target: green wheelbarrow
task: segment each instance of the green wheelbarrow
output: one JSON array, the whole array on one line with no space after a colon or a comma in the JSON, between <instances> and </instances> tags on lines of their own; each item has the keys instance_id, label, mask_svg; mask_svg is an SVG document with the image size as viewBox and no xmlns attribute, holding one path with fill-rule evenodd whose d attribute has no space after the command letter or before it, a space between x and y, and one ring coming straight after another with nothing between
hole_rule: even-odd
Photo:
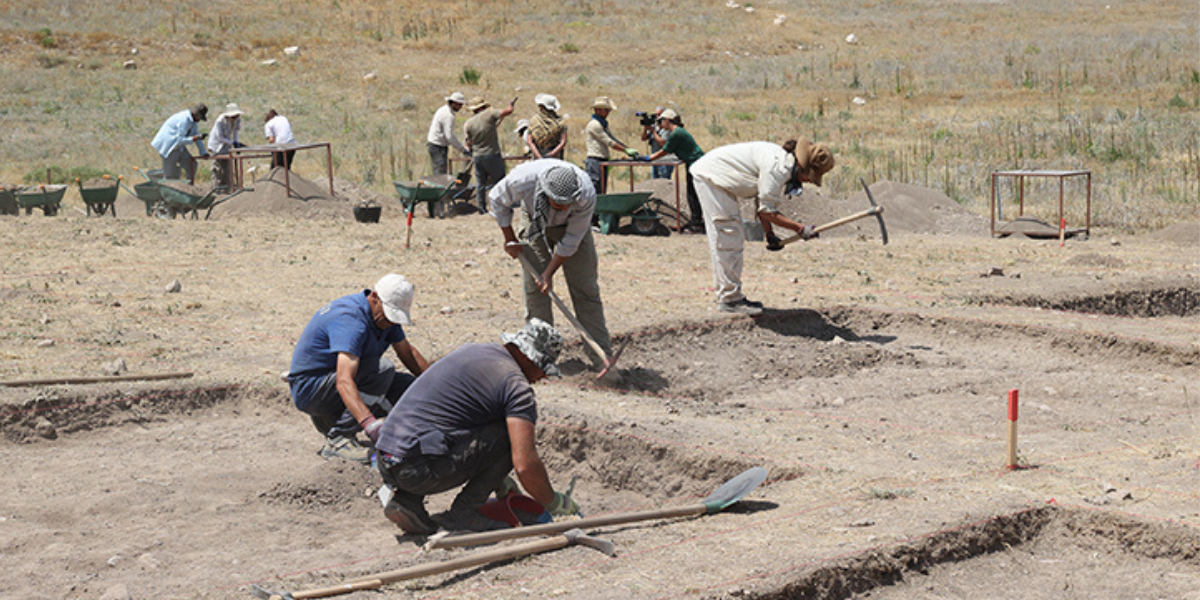
<instances>
[{"instance_id":1,"label":"green wheelbarrow","mask_svg":"<svg viewBox=\"0 0 1200 600\"><path fill-rule=\"evenodd\" d=\"M608 234L616 232L622 217L627 216L632 218L634 232L640 235L653 235L657 232L660 218L658 213L644 206L651 196L653 192L633 192L629 193L602 194L597 196L595 209L598 219L601 233Z\"/></svg>"},{"instance_id":2,"label":"green wheelbarrow","mask_svg":"<svg viewBox=\"0 0 1200 600\"><path fill-rule=\"evenodd\" d=\"M31 214L34 208L40 209L45 216L53 216L57 214L68 185L62 184L54 184L52 185L40 185L23 189L14 193L18 207L24 209L27 215Z\"/></svg>"},{"instance_id":3,"label":"green wheelbarrow","mask_svg":"<svg viewBox=\"0 0 1200 600\"><path fill-rule=\"evenodd\" d=\"M254 187L245 187L223 197L218 198L218 194L225 192L224 188L214 188L202 193L191 190L192 186L185 180L154 180L153 183L158 186L163 201L155 206L155 216L166 219L172 219L177 215L186 215L190 213L193 219L198 219L199 210L205 210L205 220L209 219L213 208L244 192L253 191Z\"/></svg>"},{"instance_id":4,"label":"green wheelbarrow","mask_svg":"<svg viewBox=\"0 0 1200 600\"><path fill-rule=\"evenodd\" d=\"M418 181L393 181L394 186L406 213L411 214L415 211L416 205L423 202L427 203L428 213L431 218L444 218L447 214L447 206L442 200L451 184L448 182L444 184L440 181L416 180Z\"/></svg>"},{"instance_id":5,"label":"green wheelbarrow","mask_svg":"<svg viewBox=\"0 0 1200 600\"><path fill-rule=\"evenodd\" d=\"M0 184L0 215L19 215L19 208L14 197L12 192L4 186Z\"/></svg>"},{"instance_id":6,"label":"green wheelbarrow","mask_svg":"<svg viewBox=\"0 0 1200 600\"><path fill-rule=\"evenodd\" d=\"M103 216L106 211L111 211L112 216L116 218L115 202L120 190L119 184L121 178L114 180L108 175L103 175L101 185L86 186L76 177L75 182L79 188L81 198L85 203L88 217L94 212L98 216Z\"/></svg>"},{"instance_id":7,"label":"green wheelbarrow","mask_svg":"<svg viewBox=\"0 0 1200 600\"><path fill-rule=\"evenodd\" d=\"M152 170L143 172L140 168L134 167L135 171L139 172L147 181L136 184L131 189L122 182L120 184L125 190L136 197L144 203L146 216L154 216L162 201L162 197L158 187L153 181L162 179L162 170Z\"/></svg>"}]
</instances>

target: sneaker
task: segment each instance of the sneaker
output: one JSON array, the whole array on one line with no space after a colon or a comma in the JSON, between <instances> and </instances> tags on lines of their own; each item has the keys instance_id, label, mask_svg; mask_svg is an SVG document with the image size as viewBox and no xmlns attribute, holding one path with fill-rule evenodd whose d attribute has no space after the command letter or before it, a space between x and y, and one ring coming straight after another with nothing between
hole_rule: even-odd
<instances>
[{"instance_id":1,"label":"sneaker","mask_svg":"<svg viewBox=\"0 0 1200 600\"><path fill-rule=\"evenodd\" d=\"M455 532L476 532L491 531L510 528L510 524L491 519L481 514L478 510L454 509L442 514L440 522L443 529Z\"/></svg>"},{"instance_id":2,"label":"sneaker","mask_svg":"<svg viewBox=\"0 0 1200 600\"><path fill-rule=\"evenodd\" d=\"M387 518L398 526L407 534L422 535L430 535L438 531L438 523L432 519L425 509L423 498L397 490L393 497L384 508L384 513Z\"/></svg>"},{"instance_id":3,"label":"sneaker","mask_svg":"<svg viewBox=\"0 0 1200 600\"><path fill-rule=\"evenodd\" d=\"M371 449L362 445L353 437L340 436L333 438L327 438L324 446L319 453L324 459L337 458L357 462L364 464L370 464Z\"/></svg>"},{"instance_id":4,"label":"sneaker","mask_svg":"<svg viewBox=\"0 0 1200 600\"><path fill-rule=\"evenodd\" d=\"M742 314L753 316L760 315L763 311L763 304L751 301L745 298L730 302L723 302L719 303L719 310L722 312Z\"/></svg>"}]
</instances>

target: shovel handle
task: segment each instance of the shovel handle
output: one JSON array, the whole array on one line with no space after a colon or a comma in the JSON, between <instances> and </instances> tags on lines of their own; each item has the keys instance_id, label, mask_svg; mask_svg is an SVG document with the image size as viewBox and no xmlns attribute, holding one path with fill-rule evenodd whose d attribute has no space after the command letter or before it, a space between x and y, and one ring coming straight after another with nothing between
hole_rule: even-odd
<instances>
[{"instance_id":1,"label":"shovel handle","mask_svg":"<svg viewBox=\"0 0 1200 600\"><path fill-rule=\"evenodd\" d=\"M582 324L553 290L551 288L549 295L559 309L581 335L590 348L608 364L611 360L609 356L584 328ZM536 271L533 264L529 260L522 252L519 257L523 267L537 282L541 283L541 277Z\"/></svg>"},{"instance_id":2,"label":"shovel handle","mask_svg":"<svg viewBox=\"0 0 1200 600\"><path fill-rule=\"evenodd\" d=\"M425 545L426 549L450 548L488 544L518 538L549 534L557 534L576 528L584 530L613 525L652 520L681 517L699 516L707 513L708 509L704 504L583 518L480 533L452 536L431 540Z\"/></svg>"}]
</instances>

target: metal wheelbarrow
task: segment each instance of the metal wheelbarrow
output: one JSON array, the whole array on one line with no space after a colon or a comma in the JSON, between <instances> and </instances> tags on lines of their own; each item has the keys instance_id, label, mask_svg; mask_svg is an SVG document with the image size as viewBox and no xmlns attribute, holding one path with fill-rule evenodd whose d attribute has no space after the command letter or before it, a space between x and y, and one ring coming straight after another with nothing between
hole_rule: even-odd
<instances>
[{"instance_id":1,"label":"metal wheelbarrow","mask_svg":"<svg viewBox=\"0 0 1200 600\"><path fill-rule=\"evenodd\" d=\"M40 185L24 189L13 193L19 208L24 208L27 215L31 214L34 208L38 208L43 211L44 216L52 216L56 215L60 207L62 199L68 186L64 184L55 184L51 185Z\"/></svg>"},{"instance_id":2,"label":"metal wheelbarrow","mask_svg":"<svg viewBox=\"0 0 1200 600\"><path fill-rule=\"evenodd\" d=\"M595 211L598 217L601 233L608 234L617 231L622 216L630 216L633 220L633 231L640 235L653 235L658 229L660 214L644 206L651 196L653 192L632 192L628 193L602 194L597 196Z\"/></svg>"},{"instance_id":3,"label":"metal wheelbarrow","mask_svg":"<svg viewBox=\"0 0 1200 600\"><path fill-rule=\"evenodd\" d=\"M214 188L201 194L174 187L172 185L187 184L186 180L155 180L153 184L157 185L163 201L156 205L155 215L161 218L172 219L177 215L186 215L190 213L193 219L198 219L199 210L205 210L205 220L209 219L213 208L244 192L253 191L253 187L243 188L218 199L218 195L224 192L225 188Z\"/></svg>"},{"instance_id":4,"label":"metal wheelbarrow","mask_svg":"<svg viewBox=\"0 0 1200 600\"><path fill-rule=\"evenodd\" d=\"M102 177L106 185L85 187L78 177L75 182L79 188L80 195L86 206L88 217L94 212L98 216L103 216L105 212L111 210L112 217L116 218L115 202L120 190L119 184L121 179L119 176L115 181L107 174Z\"/></svg>"},{"instance_id":5,"label":"metal wheelbarrow","mask_svg":"<svg viewBox=\"0 0 1200 600\"><path fill-rule=\"evenodd\" d=\"M19 215L19 208L15 198L10 190L2 185L0 185L0 215Z\"/></svg>"},{"instance_id":6,"label":"metal wheelbarrow","mask_svg":"<svg viewBox=\"0 0 1200 600\"><path fill-rule=\"evenodd\" d=\"M146 216L154 216L157 207L162 201L162 197L158 187L153 181L163 179L161 170L143 171L137 167L133 168L147 180L143 183L135 184L132 190L122 182L120 182L121 187L144 203Z\"/></svg>"},{"instance_id":7,"label":"metal wheelbarrow","mask_svg":"<svg viewBox=\"0 0 1200 600\"><path fill-rule=\"evenodd\" d=\"M427 203L428 213L431 218L443 218L447 216L448 207L441 201L446 194L449 183L439 185L438 181L423 180L413 181L394 181L394 186L406 213L412 214L417 204L422 202Z\"/></svg>"}]
</instances>

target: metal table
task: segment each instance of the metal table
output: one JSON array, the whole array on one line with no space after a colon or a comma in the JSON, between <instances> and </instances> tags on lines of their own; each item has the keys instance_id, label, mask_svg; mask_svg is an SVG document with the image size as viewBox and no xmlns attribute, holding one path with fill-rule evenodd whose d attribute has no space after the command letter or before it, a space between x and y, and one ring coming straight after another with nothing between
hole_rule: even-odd
<instances>
[{"instance_id":1,"label":"metal table","mask_svg":"<svg viewBox=\"0 0 1200 600\"><path fill-rule=\"evenodd\" d=\"M1002 177L1011 177L1017 179L1018 189L1018 216L1023 216L1025 179L1032 177L1057 178L1059 190L1059 220L1055 227L1062 227L1064 222L1064 181L1069 178L1076 177L1085 177L1087 188L1085 220L1087 224L1083 230L1090 238L1091 180L1091 172L1084 170L1015 170L1011 171L996 171L991 174L991 200L990 205L991 233L994 237L996 233L995 225L998 216L1003 221L1002 207L997 192L997 180Z\"/></svg>"},{"instance_id":2,"label":"metal table","mask_svg":"<svg viewBox=\"0 0 1200 600\"><path fill-rule=\"evenodd\" d=\"M327 164L330 196L334 196L331 144L327 142L312 142L300 144L273 144L257 146L250 146L234 149L229 153L232 161L230 191L242 189L244 180L243 173L243 164L245 160L257 158L271 158L285 152L321 148L325 148L327 153ZM290 168L285 168L285 186L286 192L290 197Z\"/></svg>"},{"instance_id":3,"label":"metal table","mask_svg":"<svg viewBox=\"0 0 1200 600\"><path fill-rule=\"evenodd\" d=\"M630 192L634 192L634 185L633 168L639 166L653 167L658 166L673 166L672 178L674 179L675 195L676 233L681 232L683 226L680 209L680 182L683 178L682 171L686 166L680 159L672 157L664 157L654 161L617 160L605 161L601 163L602 173L601 184L605 188L604 192L597 190L597 194L607 192L609 168L629 167Z\"/></svg>"}]
</instances>

